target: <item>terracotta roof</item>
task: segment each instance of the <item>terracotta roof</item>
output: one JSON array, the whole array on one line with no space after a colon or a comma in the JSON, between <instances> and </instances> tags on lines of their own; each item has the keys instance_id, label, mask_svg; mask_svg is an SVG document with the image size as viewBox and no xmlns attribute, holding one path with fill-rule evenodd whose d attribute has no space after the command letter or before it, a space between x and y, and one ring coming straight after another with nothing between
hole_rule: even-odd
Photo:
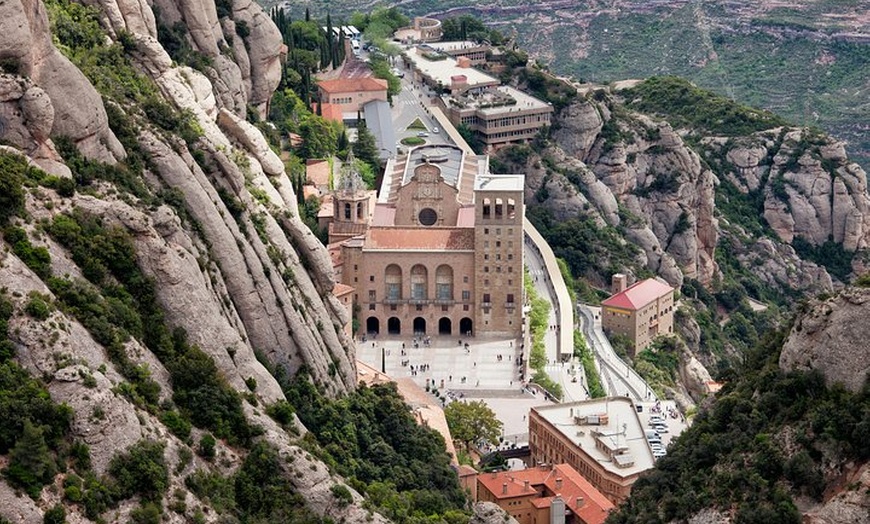
<instances>
[{"instance_id":1,"label":"terracotta roof","mask_svg":"<svg viewBox=\"0 0 870 524\"><path fill-rule=\"evenodd\" d=\"M579 517L581 521L587 524L602 524L615 505L568 464L560 464L552 468L541 467L487 474L482 473L478 477L478 482L498 500L534 496L531 503L539 508L549 507L556 495L560 496L568 509ZM557 479L561 479L561 485L557 486ZM527 480L529 484L528 490L525 485Z\"/></svg>"},{"instance_id":2,"label":"terracotta roof","mask_svg":"<svg viewBox=\"0 0 870 524\"><path fill-rule=\"evenodd\" d=\"M658 279L651 278L636 283L620 293L618 293L603 301L601 306L607 306L630 310L639 310L666 294L673 292L673 288Z\"/></svg>"},{"instance_id":3,"label":"terracotta roof","mask_svg":"<svg viewBox=\"0 0 870 524\"><path fill-rule=\"evenodd\" d=\"M330 121L343 122L343 114L340 105L328 103L323 103L320 111L322 118ZM311 109L312 113L317 113L317 102L312 102Z\"/></svg>"},{"instance_id":4,"label":"terracotta roof","mask_svg":"<svg viewBox=\"0 0 870 524\"><path fill-rule=\"evenodd\" d=\"M439 250L470 250L474 248L474 229L467 229L445 228L441 229L429 228L375 228L368 231L365 247L373 249Z\"/></svg>"},{"instance_id":5,"label":"terracotta roof","mask_svg":"<svg viewBox=\"0 0 870 524\"><path fill-rule=\"evenodd\" d=\"M388 85L386 80L370 77L360 77L356 78L342 78L331 80L318 81L318 87L323 91L330 94L354 92L387 91Z\"/></svg>"},{"instance_id":6,"label":"terracotta roof","mask_svg":"<svg viewBox=\"0 0 870 524\"><path fill-rule=\"evenodd\" d=\"M328 159L308 159L306 162L306 176L308 181L316 186L329 186L330 170L330 165Z\"/></svg>"},{"instance_id":7,"label":"terracotta roof","mask_svg":"<svg viewBox=\"0 0 870 524\"><path fill-rule=\"evenodd\" d=\"M335 283L333 290L334 296L339 297L343 296L350 293L354 291L353 287L340 283Z\"/></svg>"}]
</instances>

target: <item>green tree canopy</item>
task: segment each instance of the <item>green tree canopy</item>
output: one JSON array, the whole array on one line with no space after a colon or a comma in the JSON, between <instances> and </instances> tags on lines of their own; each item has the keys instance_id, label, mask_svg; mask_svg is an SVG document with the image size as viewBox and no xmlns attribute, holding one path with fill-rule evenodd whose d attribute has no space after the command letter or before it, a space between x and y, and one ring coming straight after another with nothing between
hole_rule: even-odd
<instances>
[{"instance_id":1,"label":"green tree canopy","mask_svg":"<svg viewBox=\"0 0 870 524\"><path fill-rule=\"evenodd\" d=\"M489 442L496 442L501 434L503 423L497 419L495 413L481 400L470 402L463 402L459 401L450 403L444 410L448 426L454 439L463 442L467 450L471 442L482 440Z\"/></svg>"}]
</instances>

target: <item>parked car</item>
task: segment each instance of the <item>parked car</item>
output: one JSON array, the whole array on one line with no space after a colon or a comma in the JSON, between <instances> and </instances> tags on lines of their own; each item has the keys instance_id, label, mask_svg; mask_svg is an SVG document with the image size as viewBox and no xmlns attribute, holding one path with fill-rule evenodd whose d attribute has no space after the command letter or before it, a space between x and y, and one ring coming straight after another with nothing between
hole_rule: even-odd
<instances>
[{"instance_id":1,"label":"parked car","mask_svg":"<svg viewBox=\"0 0 870 524\"><path fill-rule=\"evenodd\" d=\"M664 450L653 450L652 455L653 453L654 458L661 458L667 455L667 452Z\"/></svg>"},{"instance_id":2,"label":"parked car","mask_svg":"<svg viewBox=\"0 0 870 524\"><path fill-rule=\"evenodd\" d=\"M429 137L429 133L428 133L424 131L421 131L416 134L417 137Z\"/></svg>"},{"instance_id":3,"label":"parked car","mask_svg":"<svg viewBox=\"0 0 870 524\"><path fill-rule=\"evenodd\" d=\"M668 433L669 431L668 427L663 424L659 424L652 427L658 432L661 433Z\"/></svg>"},{"instance_id":4,"label":"parked car","mask_svg":"<svg viewBox=\"0 0 870 524\"><path fill-rule=\"evenodd\" d=\"M434 127L432 130L433 133L438 134L440 131L438 127Z\"/></svg>"}]
</instances>

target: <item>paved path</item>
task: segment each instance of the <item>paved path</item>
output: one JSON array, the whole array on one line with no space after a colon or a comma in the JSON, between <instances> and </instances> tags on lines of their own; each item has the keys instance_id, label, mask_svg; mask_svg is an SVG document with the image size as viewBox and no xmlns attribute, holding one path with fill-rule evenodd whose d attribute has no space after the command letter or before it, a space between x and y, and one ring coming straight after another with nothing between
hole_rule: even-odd
<instances>
[{"instance_id":1,"label":"paved path","mask_svg":"<svg viewBox=\"0 0 870 524\"><path fill-rule=\"evenodd\" d=\"M579 303L577 310L583 332L589 345L594 351L596 359L596 367L599 371L604 388L608 396L628 396L636 401L653 401L657 400L655 393L643 379L624 361L616 354L607 338L603 333L600 322L600 308L593 308Z\"/></svg>"}]
</instances>

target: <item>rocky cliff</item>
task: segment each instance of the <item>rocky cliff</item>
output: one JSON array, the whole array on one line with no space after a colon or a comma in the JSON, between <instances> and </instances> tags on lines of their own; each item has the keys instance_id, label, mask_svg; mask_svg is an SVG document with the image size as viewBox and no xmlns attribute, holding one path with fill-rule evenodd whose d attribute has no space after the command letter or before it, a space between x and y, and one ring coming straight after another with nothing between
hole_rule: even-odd
<instances>
[{"instance_id":1,"label":"rocky cliff","mask_svg":"<svg viewBox=\"0 0 870 524\"><path fill-rule=\"evenodd\" d=\"M59 215L88 217L129 237L142 277L153 283L154 299L167 326L184 331L187 341L210 357L229 386L248 395L242 406L250 423L258 425L281 456L295 463L285 468L286 478L317 513L349 522L382 518L361 508L359 495L352 491L347 504L335 504L330 488L341 480L296 445L294 438L263 413L263 408L283 399L283 392L265 366L281 366L291 375L304 368L323 392L335 396L355 388L355 347L343 330L350 316L332 294L333 276L328 253L298 216L292 185L281 162L258 129L244 119L251 110L263 114L280 77L283 46L279 33L261 9L252 1L159 0L154 3L124 0L90 0L86 7L63 0L12 0L0 4L0 129L4 159L23 157L35 167L57 178L27 193L26 206L11 223L25 232L24 244L46 251L51 267L39 275L5 242L0 262L0 282L18 313L8 322L18 361L35 376L46 377L51 398L74 408L71 437L89 444L94 471L102 475L114 454L144 437L163 440L172 473L170 480L189 510L166 514L170 522L182 522L202 510L208 522L219 518L207 501L195 498L181 480L195 468L232 473L239 465L238 449L217 443L223 464L179 459L190 443L173 435L154 411L117 392L132 376L119 362L147 366L147 376L159 386L158 402L171 403L175 383L164 354L156 354L146 341L130 337L121 349L107 346L55 293L48 276L83 282L94 279L73 248L46 234L46 227ZM58 496L48 493L35 500L18 496L0 482L0 515L14 522L37 522ZM198 70L173 60L161 42L173 30L179 47L198 59ZM21 313L34 293L55 306L50 316L40 319ZM127 502L104 517L112 521L125 521L133 506ZM80 507L67 508L69 521L85 521Z\"/></svg>"}]
</instances>

